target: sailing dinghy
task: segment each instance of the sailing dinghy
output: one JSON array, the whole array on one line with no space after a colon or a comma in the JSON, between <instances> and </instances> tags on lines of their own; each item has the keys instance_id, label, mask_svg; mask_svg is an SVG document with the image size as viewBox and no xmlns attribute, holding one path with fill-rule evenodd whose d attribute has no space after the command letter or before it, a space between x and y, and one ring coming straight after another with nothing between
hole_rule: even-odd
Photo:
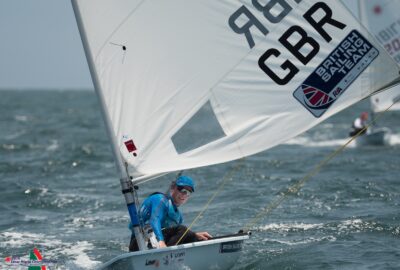
<instances>
[{"instance_id":1,"label":"sailing dinghy","mask_svg":"<svg viewBox=\"0 0 400 270\"><path fill-rule=\"evenodd\" d=\"M104 264L102 269L228 269L234 265L248 235L242 234L220 237L207 241L149 250L137 214L138 200L137 185L162 174L235 160L273 147L307 130L347 107L379 90L387 88L399 82L399 67L339 1L290 0L266 1L198 0L194 1L174 0L164 1L148 0L71 0L88 62L95 89L98 96L120 176L120 182L140 251L124 254ZM371 68L381 69L381 77L368 89L361 89L355 85L361 74ZM190 126L198 124L200 112L207 123L194 133Z\"/></svg>"},{"instance_id":2,"label":"sailing dinghy","mask_svg":"<svg viewBox=\"0 0 400 270\"><path fill-rule=\"evenodd\" d=\"M378 42L382 45L393 59L400 64L400 17L399 13L400 5L400 1L392 0L370 0L366 1L358 0L359 14L361 21L374 36ZM370 97L371 108L372 114L384 111L390 107L389 111L400 111L400 86L396 86L384 91L376 94ZM366 134L359 136L356 140L356 144L361 146L368 145L385 145L389 144L391 132L390 128L384 127L371 127ZM376 70L370 69L364 76L365 81L363 87L370 87L370 81L379 80L381 75L382 70Z\"/></svg>"},{"instance_id":3,"label":"sailing dinghy","mask_svg":"<svg viewBox=\"0 0 400 270\"><path fill-rule=\"evenodd\" d=\"M356 141L356 146L381 146L388 145L390 142L390 137L391 133L392 133L390 129L386 127L370 127L366 133L361 135L356 138L355 143Z\"/></svg>"}]
</instances>

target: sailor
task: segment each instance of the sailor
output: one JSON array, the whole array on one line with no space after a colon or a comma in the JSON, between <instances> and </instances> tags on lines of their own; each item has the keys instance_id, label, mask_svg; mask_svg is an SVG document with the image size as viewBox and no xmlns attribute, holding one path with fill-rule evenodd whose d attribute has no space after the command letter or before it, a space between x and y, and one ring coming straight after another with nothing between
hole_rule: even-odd
<instances>
[{"instance_id":1,"label":"sailor","mask_svg":"<svg viewBox=\"0 0 400 270\"><path fill-rule=\"evenodd\" d=\"M151 248L160 248L175 245L179 242L180 244L211 239L212 237L208 232L193 232L183 225L183 218L178 207L187 202L190 196L195 191L195 185L193 179L188 176L179 176L176 180L172 182L168 191L166 194L158 192L152 194L144 200L139 211L139 215L140 221L152 244ZM134 234L132 233L129 249L131 251L138 251L138 246ZM157 238L152 241L151 236L154 232L153 238Z\"/></svg>"},{"instance_id":2,"label":"sailor","mask_svg":"<svg viewBox=\"0 0 400 270\"><path fill-rule=\"evenodd\" d=\"M362 112L360 116L354 120L352 127L353 130L351 131L349 135L352 137L359 133L362 129L363 130L361 134L359 135L366 133L367 129L364 128L367 126L368 114L367 112Z\"/></svg>"}]
</instances>

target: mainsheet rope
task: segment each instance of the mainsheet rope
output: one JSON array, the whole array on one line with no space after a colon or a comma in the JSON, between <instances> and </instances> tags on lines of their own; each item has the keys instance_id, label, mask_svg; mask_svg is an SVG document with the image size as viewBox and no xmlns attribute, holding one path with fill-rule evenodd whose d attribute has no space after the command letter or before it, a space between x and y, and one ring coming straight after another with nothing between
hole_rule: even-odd
<instances>
[{"instance_id":1,"label":"mainsheet rope","mask_svg":"<svg viewBox=\"0 0 400 270\"><path fill-rule=\"evenodd\" d=\"M241 166L243 166L245 158L241 158L237 164L229 171L225 174L218 188L213 194L207 202L201 211L187 228L183 235L180 238L176 243L177 246L180 243L187 233L208 208L211 203L220 192L225 185L228 181L229 179L232 180L232 178L233 174L239 170Z\"/></svg>"},{"instance_id":2,"label":"mainsheet rope","mask_svg":"<svg viewBox=\"0 0 400 270\"><path fill-rule=\"evenodd\" d=\"M375 117L373 117L372 121L356 134L349 139L345 144L341 146L329 155L319 163L318 162L317 166L296 183L292 185L285 191L276 199L265 207L264 210L262 210L252 219L243 227L243 231L248 231L260 221L263 217L267 215L275 209L291 194L295 194L302 188L304 184L320 171L326 164L339 154L352 142L380 119L385 112L386 112L400 100L395 100L392 104L383 111L377 113ZM180 243L187 233L193 226L203 214L207 209L211 203L220 192L227 182L228 179L232 179L233 174L243 165L245 158L239 160L238 164L234 167L227 173L225 175L218 188L207 202L200 213L196 217L188 227L184 233L176 243L177 246Z\"/></svg>"},{"instance_id":3,"label":"mainsheet rope","mask_svg":"<svg viewBox=\"0 0 400 270\"><path fill-rule=\"evenodd\" d=\"M263 217L267 215L273 210L279 206L282 202L288 195L297 193L301 189L303 185L321 170L323 166L324 166L336 156L342 152L348 145L367 130L371 126L377 122L382 116L386 112L398 101L394 101L392 104L383 111L377 114L372 119L372 121L356 134L349 139L345 144L341 146L329 155L323 160L312 170L296 183L292 185L285 191L276 199L271 203L263 210L258 213L253 219L244 226L244 231L248 230L257 224Z\"/></svg>"}]
</instances>

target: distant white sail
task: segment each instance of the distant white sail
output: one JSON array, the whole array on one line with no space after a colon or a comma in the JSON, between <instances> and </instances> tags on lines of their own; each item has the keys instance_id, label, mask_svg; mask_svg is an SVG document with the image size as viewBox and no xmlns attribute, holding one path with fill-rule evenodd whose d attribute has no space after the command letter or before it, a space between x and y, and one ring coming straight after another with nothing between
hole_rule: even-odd
<instances>
[{"instance_id":1,"label":"distant white sail","mask_svg":"<svg viewBox=\"0 0 400 270\"><path fill-rule=\"evenodd\" d=\"M259 152L279 144L307 130L334 114L398 79L400 69L384 50L380 48L359 23L339 1L294 0L290 1L266 1L199 0L137 1L131 0L76 0L101 88L101 94L123 159L133 167L139 175L150 175L230 161ZM381 75L368 90L357 87L360 74L369 68L380 70ZM202 126L194 133L190 133L188 126L193 124Z\"/></svg>"},{"instance_id":2,"label":"distant white sail","mask_svg":"<svg viewBox=\"0 0 400 270\"><path fill-rule=\"evenodd\" d=\"M395 60L398 63L400 63L400 0L359 0L360 13L361 19L363 23ZM400 100L400 86L397 86L371 97L371 102L372 110L376 112L382 111L386 109L395 102ZM371 74L369 80L378 80L383 71L379 70ZM393 107L392 105L391 110L400 110L400 102L398 102Z\"/></svg>"}]
</instances>

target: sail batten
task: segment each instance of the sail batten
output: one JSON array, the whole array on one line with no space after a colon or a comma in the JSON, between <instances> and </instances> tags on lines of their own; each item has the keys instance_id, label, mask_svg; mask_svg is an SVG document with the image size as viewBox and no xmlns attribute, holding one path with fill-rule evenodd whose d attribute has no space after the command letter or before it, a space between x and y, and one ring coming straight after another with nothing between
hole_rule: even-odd
<instances>
[{"instance_id":1,"label":"sail batten","mask_svg":"<svg viewBox=\"0 0 400 270\"><path fill-rule=\"evenodd\" d=\"M397 65L341 3L336 1L277 1L265 6L255 1L220 1L210 0L186 1L76 0L82 15L82 23L88 35L88 45L101 86L105 109L110 121L118 148L124 160L142 175L140 179L153 175L225 162L260 152L283 142L303 132L343 109L364 98L397 78L399 69ZM360 74L374 69L382 69L385 73L367 89L360 89ZM209 122L195 115L201 115L201 110L208 110Z\"/></svg>"}]
</instances>

